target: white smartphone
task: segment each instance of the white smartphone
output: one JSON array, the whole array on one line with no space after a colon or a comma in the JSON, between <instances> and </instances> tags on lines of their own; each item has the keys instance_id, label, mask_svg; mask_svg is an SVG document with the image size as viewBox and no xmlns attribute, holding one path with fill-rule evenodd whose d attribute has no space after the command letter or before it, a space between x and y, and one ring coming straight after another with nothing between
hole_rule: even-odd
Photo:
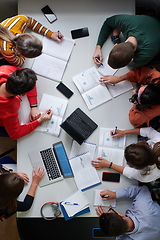
<instances>
[{"instance_id":1,"label":"white smartphone","mask_svg":"<svg viewBox=\"0 0 160 240\"><path fill-rule=\"evenodd\" d=\"M52 23L57 20L57 17L53 12L47 4L46 6L41 9L41 10L49 22Z\"/></svg>"}]
</instances>

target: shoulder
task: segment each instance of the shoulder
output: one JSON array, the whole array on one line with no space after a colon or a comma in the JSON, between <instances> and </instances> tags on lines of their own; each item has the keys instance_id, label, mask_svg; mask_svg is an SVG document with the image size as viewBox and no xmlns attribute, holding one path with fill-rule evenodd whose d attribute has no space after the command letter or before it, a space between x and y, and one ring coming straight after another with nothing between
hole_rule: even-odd
<instances>
[{"instance_id":1,"label":"shoulder","mask_svg":"<svg viewBox=\"0 0 160 240\"><path fill-rule=\"evenodd\" d=\"M7 65L3 65L1 66L0 67L0 73L4 73L8 74L12 73L17 70L19 70L21 69L15 66Z\"/></svg>"}]
</instances>

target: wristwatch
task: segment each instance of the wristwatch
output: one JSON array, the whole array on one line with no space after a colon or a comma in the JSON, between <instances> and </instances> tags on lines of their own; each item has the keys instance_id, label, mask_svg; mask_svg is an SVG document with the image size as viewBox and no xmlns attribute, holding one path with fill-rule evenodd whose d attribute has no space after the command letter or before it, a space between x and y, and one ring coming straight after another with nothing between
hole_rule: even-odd
<instances>
[{"instance_id":1,"label":"wristwatch","mask_svg":"<svg viewBox=\"0 0 160 240\"><path fill-rule=\"evenodd\" d=\"M113 43L116 39L119 39L119 35L114 35L116 36L111 36L111 39Z\"/></svg>"}]
</instances>

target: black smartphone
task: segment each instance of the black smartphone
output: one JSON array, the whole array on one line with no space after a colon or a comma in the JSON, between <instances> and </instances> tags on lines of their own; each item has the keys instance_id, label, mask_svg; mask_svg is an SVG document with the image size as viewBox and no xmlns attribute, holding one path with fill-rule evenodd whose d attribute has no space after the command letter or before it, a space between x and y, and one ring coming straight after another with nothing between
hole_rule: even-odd
<instances>
[{"instance_id":1,"label":"black smartphone","mask_svg":"<svg viewBox=\"0 0 160 240\"><path fill-rule=\"evenodd\" d=\"M87 27L86 27L79 29L71 30L71 33L72 39L80 38L84 37L89 36L89 32Z\"/></svg>"},{"instance_id":2,"label":"black smartphone","mask_svg":"<svg viewBox=\"0 0 160 240\"><path fill-rule=\"evenodd\" d=\"M53 12L47 4L46 6L41 9L41 10L49 22L52 23L57 20L57 17Z\"/></svg>"},{"instance_id":3,"label":"black smartphone","mask_svg":"<svg viewBox=\"0 0 160 240\"><path fill-rule=\"evenodd\" d=\"M107 238L100 228L93 228L92 231L92 237L95 238Z\"/></svg>"},{"instance_id":4,"label":"black smartphone","mask_svg":"<svg viewBox=\"0 0 160 240\"><path fill-rule=\"evenodd\" d=\"M64 177L64 178L73 177L73 174L72 169L70 165L69 160L67 155L63 144L61 140L60 142L54 143L53 146L53 150L55 154L57 159L58 159L59 166Z\"/></svg>"},{"instance_id":5,"label":"black smartphone","mask_svg":"<svg viewBox=\"0 0 160 240\"><path fill-rule=\"evenodd\" d=\"M56 88L64 95L69 99L73 94L73 92L65 85L61 82L60 82L58 86Z\"/></svg>"},{"instance_id":6,"label":"black smartphone","mask_svg":"<svg viewBox=\"0 0 160 240\"><path fill-rule=\"evenodd\" d=\"M107 172L103 172L102 175L102 181L115 182L120 182L120 174L118 173Z\"/></svg>"}]
</instances>

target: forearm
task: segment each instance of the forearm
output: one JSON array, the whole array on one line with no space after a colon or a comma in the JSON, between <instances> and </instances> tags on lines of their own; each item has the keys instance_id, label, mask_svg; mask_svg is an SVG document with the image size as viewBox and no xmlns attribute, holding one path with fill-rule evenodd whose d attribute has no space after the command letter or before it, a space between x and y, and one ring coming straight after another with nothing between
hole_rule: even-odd
<instances>
[{"instance_id":1,"label":"forearm","mask_svg":"<svg viewBox=\"0 0 160 240\"><path fill-rule=\"evenodd\" d=\"M32 29L33 31L45 36L49 38L50 38L53 32L47 29L46 27L42 26L42 24L38 22L34 19L30 17L28 17L28 28Z\"/></svg>"},{"instance_id":2,"label":"forearm","mask_svg":"<svg viewBox=\"0 0 160 240\"><path fill-rule=\"evenodd\" d=\"M124 167L113 163L112 164L111 170L112 169L122 174L123 174Z\"/></svg>"},{"instance_id":3,"label":"forearm","mask_svg":"<svg viewBox=\"0 0 160 240\"><path fill-rule=\"evenodd\" d=\"M131 134L140 135L140 128L135 128L137 129L133 129L123 130L123 135Z\"/></svg>"},{"instance_id":4,"label":"forearm","mask_svg":"<svg viewBox=\"0 0 160 240\"><path fill-rule=\"evenodd\" d=\"M125 75L118 76L118 82L122 82L121 81L127 80L127 74L123 74Z\"/></svg>"},{"instance_id":5,"label":"forearm","mask_svg":"<svg viewBox=\"0 0 160 240\"><path fill-rule=\"evenodd\" d=\"M14 118L12 122L9 122L13 119L10 120L6 122L6 120L3 125L5 128L7 132L10 137L11 138L15 140L16 140L30 133L35 130L39 125L40 127L40 123L36 120L27 124L21 125L20 125L19 121L15 121L15 120Z\"/></svg>"},{"instance_id":6,"label":"forearm","mask_svg":"<svg viewBox=\"0 0 160 240\"><path fill-rule=\"evenodd\" d=\"M36 191L38 184L39 183L32 182L28 192L27 194L33 197L35 196Z\"/></svg>"},{"instance_id":7,"label":"forearm","mask_svg":"<svg viewBox=\"0 0 160 240\"><path fill-rule=\"evenodd\" d=\"M102 47L104 43L107 39L111 33L113 29L114 28L110 28L107 23L107 18L106 20L103 24L100 31L98 38L97 45L100 45Z\"/></svg>"}]
</instances>

